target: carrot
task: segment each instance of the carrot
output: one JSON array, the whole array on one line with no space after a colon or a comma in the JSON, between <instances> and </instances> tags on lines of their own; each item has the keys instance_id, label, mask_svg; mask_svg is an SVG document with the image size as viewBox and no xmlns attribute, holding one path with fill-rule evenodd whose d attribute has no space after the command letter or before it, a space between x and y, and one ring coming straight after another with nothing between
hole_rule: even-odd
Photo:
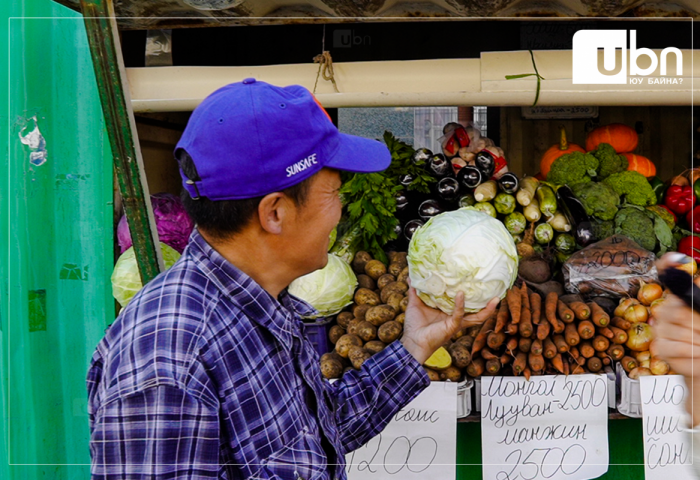
<instances>
[{"instance_id":1,"label":"carrot","mask_svg":"<svg viewBox=\"0 0 700 480\"><path fill-rule=\"evenodd\" d=\"M487 343L488 347L495 350L501 347L506 340L506 336L505 332L497 332L493 331L488 334L487 339Z\"/></svg>"},{"instance_id":2,"label":"carrot","mask_svg":"<svg viewBox=\"0 0 700 480\"><path fill-rule=\"evenodd\" d=\"M529 338L532 336L533 330L532 322L531 317L532 311L528 308L523 308L521 314L521 320L519 324L519 333L521 337Z\"/></svg>"},{"instance_id":3,"label":"carrot","mask_svg":"<svg viewBox=\"0 0 700 480\"><path fill-rule=\"evenodd\" d=\"M512 368L515 375L521 374L526 367L527 361L527 355L523 352L519 352L515 358L513 362Z\"/></svg>"},{"instance_id":4,"label":"carrot","mask_svg":"<svg viewBox=\"0 0 700 480\"><path fill-rule=\"evenodd\" d=\"M589 341L583 341L579 346L579 350L582 356L586 358L590 358L594 356L596 352L595 350Z\"/></svg>"},{"instance_id":5,"label":"carrot","mask_svg":"<svg viewBox=\"0 0 700 480\"><path fill-rule=\"evenodd\" d=\"M613 335L612 339L613 343L618 344L624 344L626 343L628 339L628 335L626 331L620 328L614 327L610 327L611 332L612 331Z\"/></svg>"},{"instance_id":6,"label":"carrot","mask_svg":"<svg viewBox=\"0 0 700 480\"><path fill-rule=\"evenodd\" d=\"M621 317L613 317L613 318L610 323L611 325L624 330L626 331L630 329L632 325L632 323L628 321Z\"/></svg>"},{"instance_id":7,"label":"carrot","mask_svg":"<svg viewBox=\"0 0 700 480\"><path fill-rule=\"evenodd\" d=\"M518 348L520 352L526 353L530 353L529 352L531 348L532 340L529 338L521 337L519 340L519 344Z\"/></svg>"},{"instance_id":8,"label":"carrot","mask_svg":"<svg viewBox=\"0 0 700 480\"><path fill-rule=\"evenodd\" d=\"M471 363L465 368L469 376L473 378L478 378L483 374L485 367L485 363L483 359L479 357L480 358L473 358Z\"/></svg>"},{"instance_id":9,"label":"carrot","mask_svg":"<svg viewBox=\"0 0 700 480\"><path fill-rule=\"evenodd\" d=\"M579 344L581 339L579 335L575 324L570 323L565 326L564 336L567 343L572 346Z\"/></svg>"},{"instance_id":10,"label":"carrot","mask_svg":"<svg viewBox=\"0 0 700 480\"><path fill-rule=\"evenodd\" d=\"M593 339L592 343L593 347L596 351L605 351L609 348L610 344L609 340L604 336L600 335L598 335Z\"/></svg>"},{"instance_id":11,"label":"carrot","mask_svg":"<svg viewBox=\"0 0 700 480\"><path fill-rule=\"evenodd\" d=\"M506 351L512 354L514 351L518 349L518 337L510 337L506 345Z\"/></svg>"},{"instance_id":12,"label":"carrot","mask_svg":"<svg viewBox=\"0 0 700 480\"><path fill-rule=\"evenodd\" d=\"M597 328L597 332L602 335L611 340L614 339L615 335L612 330L608 327Z\"/></svg>"},{"instance_id":13,"label":"carrot","mask_svg":"<svg viewBox=\"0 0 700 480\"><path fill-rule=\"evenodd\" d=\"M580 365L576 365L576 366L572 368L571 373L573 375L583 374L586 373L585 369Z\"/></svg>"},{"instance_id":14,"label":"carrot","mask_svg":"<svg viewBox=\"0 0 700 480\"><path fill-rule=\"evenodd\" d=\"M562 357L560 353L557 353L551 360L552 365L557 371L561 373L565 373Z\"/></svg>"},{"instance_id":15,"label":"carrot","mask_svg":"<svg viewBox=\"0 0 700 480\"><path fill-rule=\"evenodd\" d=\"M554 335L553 337L553 341L557 349L560 353L563 353L569 351L569 346L566 341L563 335Z\"/></svg>"},{"instance_id":16,"label":"carrot","mask_svg":"<svg viewBox=\"0 0 700 480\"><path fill-rule=\"evenodd\" d=\"M595 335L595 328L593 324L590 320L583 320L578 323L577 330L581 338L585 340L593 338Z\"/></svg>"},{"instance_id":17,"label":"carrot","mask_svg":"<svg viewBox=\"0 0 700 480\"><path fill-rule=\"evenodd\" d=\"M532 341L532 342L530 353L533 353L537 355L542 355L543 351L543 348L542 341L538 339L536 339Z\"/></svg>"},{"instance_id":18,"label":"carrot","mask_svg":"<svg viewBox=\"0 0 700 480\"><path fill-rule=\"evenodd\" d=\"M558 299L557 306L557 312L560 319L566 323L570 323L574 321L575 318L574 313L565 303Z\"/></svg>"},{"instance_id":19,"label":"carrot","mask_svg":"<svg viewBox=\"0 0 700 480\"><path fill-rule=\"evenodd\" d=\"M497 319L496 324L494 330L497 333L502 332L505 328L508 323L510 318L509 315L508 305L506 301L502 301L497 315Z\"/></svg>"},{"instance_id":20,"label":"carrot","mask_svg":"<svg viewBox=\"0 0 700 480\"><path fill-rule=\"evenodd\" d=\"M472 346L472 356L473 356L482 349L483 349L486 344L487 338L489 333L494 329L496 321L496 316L491 316L483 323L481 329L476 337Z\"/></svg>"},{"instance_id":21,"label":"carrot","mask_svg":"<svg viewBox=\"0 0 700 480\"><path fill-rule=\"evenodd\" d=\"M573 312L577 320L586 320L591 316L591 311L589 307L585 303L581 302L571 302L568 306Z\"/></svg>"},{"instance_id":22,"label":"carrot","mask_svg":"<svg viewBox=\"0 0 700 480\"><path fill-rule=\"evenodd\" d=\"M537 327L537 335L536 335L539 340L543 340L549 336L551 329L551 325L546 319L542 319L542 320Z\"/></svg>"},{"instance_id":23,"label":"carrot","mask_svg":"<svg viewBox=\"0 0 700 480\"><path fill-rule=\"evenodd\" d=\"M578 348L576 346L572 346L569 350L569 354L577 361L575 362L580 364L580 360L582 357L580 353Z\"/></svg>"},{"instance_id":24,"label":"carrot","mask_svg":"<svg viewBox=\"0 0 700 480\"><path fill-rule=\"evenodd\" d=\"M520 291L522 298L522 302L523 308L527 309L531 309L530 303L528 289L527 291L527 286L525 282L523 282Z\"/></svg>"},{"instance_id":25,"label":"carrot","mask_svg":"<svg viewBox=\"0 0 700 480\"><path fill-rule=\"evenodd\" d=\"M638 366L638 365L637 361L633 358L629 356L624 356L626 357L623 357L620 363L622 364L624 370L628 373L632 370Z\"/></svg>"},{"instance_id":26,"label":"carrot","mask_svg":"<svg viewBox=\"0 0 700 480\"><path fill-rule=\"evenodd\" d=\"M529 353L528 358L528 362L529 366L533 372L539 372L544 370L545 364L543 356L540 354Z\"/></svg>"},{"instance_id":27,"label":"carrot","mask_svg":"<svg viewBox=\"0 0 700 480\"><path fill-rule=\"evenodd\" d=\"M610 317L596 302L591 302L588 304L591 309L591 318L594 324L599 327L606 327L610 322Z\"/></svg>"},{"instance_id":28,"label":"carrot","mask_svg":"<svg viewBox=\"0 0 700 480\"><path fill-rule=\"evenodd\" d=\"M516 335L518 332L518 325L512 322L507 325L506 330L505 330L507 335Z\"/></svg>"},{"instance_id":29,"label":"carrot","mask_svg":"<svg viewBox=\"0 0 700 480\"><path fill-rule=\"evenodd\" d=\"M557 355L558 351L553 341L548 337L543 340L543 356L546 358L551 359Z\"/></svg>"},{"instance_id":30,"label":"carrot","mask_svg":"<svg viewBox=\"0 0 700 480\"><path fill-rule=\"evenodd\" d=\"M556 323L553 327L553 331L558 334L560 334L564 332L566 324L564 322L557 318L556 319L555 317Z\"/></svg>"},{"instance_id":31,"label":"carrot","mask_svg":"<svg viewBox=\"0 0 700 480\"><path fill-rule=\"evenodd\" d=\"M565 375L569 375L570 373L570 367L568 361L566 362L562 362L563 364L563 372Z\"/></svg>"},{"instance_id":32,"label":"carrot","mask_svg":"<svg viewBox=\"0 0 700 480\"><path fill-rule=\"evenodd\" d=\"M500 358L497 357L492 359L487 360L486 364L485 365L486 374L491 375L495 375L500 371L501 367L501 365Z\"/></svg>"},{"instance_id":33,"label":"carrot","mask_svg":"<svg viewBox=\"0 0 700 480\"><path fill-rule=\"evenodd\" d=\"M529 382L530 376L531 378L532 373L531 369L528 367L526 367L523 371L523 375Z\"/></svg>"},{"instance_id":34,"label":"carrot","mask_svg":"<svg viewBox=\"0 0 700 480\"><path fill-rule=\"evenodd\" d=\"M510 364L513 359L514 358L510 355L508 354L504 354L500 356L500 361L503 366Z\"/></svg>"},{"instance_id":35,"label":"carrot","mask_svg":"<svg viewBox=\"0 0 700 480\"><path fill-rule=\"evenodd\" d=\"M612 361L611 358L607 357L602 359L601 359L604 366L608 366L611 365Z\"/></svg>"},{"instance_id":36,"label":"carrot","mask_svg":"<svg viewBox=\"0 0 700 480\"><path fill-rule=\"evenodd\" d=\"M619 361L624 358L625 350L623 346L618 344L612 344L606 352L608 356L612 358L612 360Z\"/></svg>"},{"instance_id":37,"label":"carrot","mask_svg":"<svg viewBox=\"0 0 700 480\"><path fill-rule=\"evenodd\" d=\"M485 348L481 350L481 357L485 360L498 359L499 357L489 350L489 349Z\"/></svg>"},{"instance_id":38,"label":"carrot","mask_svg":"<svg viewBox=\"0 0 700 480\"><path fill-rule=\"evenodd\" d=\"M556 329L558 321L556 314L557 310L558 302L558 296L556 292L550 292L547 296L545 300L545 315L547 319L552 325Z\"/></svg>"},{"instance_id":39,"label":"carrot","mask_svg":"<svg viewBox=\"0 0 700 480\"><path fill-rule=\"evenodd\" d=\"M532 320L533 324L539 325L541 321L541 311L542 303L541 296L534 292L530 294L530 302L532 313Z\"/></svg>"},{"instance_id":40,"label":"carrot","mask_svg":"<svg viewBox=\"0 0 700 480\"><path fill-rule=\"evenodd\" d=\"M514 287L507 291L506 299L510 312L511 318L511 322L515 324L519 323L520 319L522 304L522 298L520 292Z\"/></svg>"}]
</instances>

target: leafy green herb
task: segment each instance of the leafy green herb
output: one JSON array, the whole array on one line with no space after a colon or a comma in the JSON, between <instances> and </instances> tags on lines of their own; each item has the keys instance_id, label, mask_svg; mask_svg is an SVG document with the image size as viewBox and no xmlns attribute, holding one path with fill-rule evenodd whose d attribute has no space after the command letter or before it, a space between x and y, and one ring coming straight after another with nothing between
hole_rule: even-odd
<instances>
[{"instance_id":1,"label":"leafy green herb","mask_svg":"<svg viewBox=\"0 0 700 480\"><path fill-rule=\"evenodd\" d=\"M426 172L423 166L414 164L412 160L415 149L410 145L394 137L391 132L385 131L383 138L392 155L392 161L390 167L385 171L385 175L394 180L396 184L399 184L399 179L402 175L407 174L413 178L413 180L406 190L430 193L430 183L435 183L435 178Z\"/></svg>"}]
</instances>

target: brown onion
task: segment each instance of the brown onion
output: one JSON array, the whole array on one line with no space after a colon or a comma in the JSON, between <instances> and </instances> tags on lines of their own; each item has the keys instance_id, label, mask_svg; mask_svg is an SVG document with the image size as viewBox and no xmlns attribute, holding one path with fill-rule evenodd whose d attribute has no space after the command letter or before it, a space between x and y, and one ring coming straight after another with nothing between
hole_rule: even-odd
<instances>
[{"instance_id":1,"label":"brown onion","mask_svg":"<svg viewBox=\"0 0 700 480\"><path fill-rule=\"evenodd\" d=\"M670 369L670 365L664 360L657 357L651 359L649 368L654 375L665 375L669 373Z\"/></svg>"},{"instance_id":2,"label":"brown onion","mask_svg":"<svg viewBox=\"0 0 700 480\"><path fill-rule=\"evenodd\" d=\"M646 323L640 322L632 325L632 326L628 331L628 340L625 345L631 350L638 352L648 351L653 338L651 327Z\"/></svg>"},{"instance_id":3,"label":"brown onion","mask_svg":"<svg viewBox=\"0 0 700 480\"><path fill-rule=\"evenodd\" d=\"M637 298L643 305L648 306L655 300L660 299L663 293L663 289L660 285L652 283L647 284L642 281L640 288L637 295Z\"/></svg>"},{"instance_id":4,"label":"brown onion","mask_svg":"<svg viewBox=\"0 0 700 480\"><path fill-rule=\"evenodd\" d=\"M652 356L650 351L649 350L645 350L645 351L634 352L633 356L634 355L635 359L639 362L647 360L651 360Z\"/></svg>"},{"instance_id":5,"label":"brown onion","mask_svg":"<svg viewBox=\"0 0 700 480\"><path fill-rule=\"evenodd\" d=\"M640 304L636 304L629 307L625 313L624 318L631 323L644 322L648 321L648 312L647 307Z\"/></svg>"},{"instance_id":6,"label":"brown onion","mask_svg":"<svg viewBox=\"0 0 700 480\"><path fill-rule=\"evenodd\" d=\"M628 375L630 379L637 379L641 376L645 376L652 375L652 373L650 369L645 367L638 367L630 371Z\"/></svg>"},{"instance_id":7,"label":"brown onion","mask_svg":"<svg viewBox=\"0 0 700 480\"><path fill-rule=\"evenodd\" d=\"M639 367L650 368L651 362L650 358L639 362Z\"/></svg>"},{"instance_id":8,"label":"brown onion","mask_svg":"<svg viewBox=\"0 0 700 480\"><path fill-rule=\"evenodd\" d=\"M690 262L677 266L676 268L684 271L690 275L694 277L697 272L698 268L697 262L693 259L691 257Z\"/></svg>"},{"instance_id":9,"label":"brown onion","mask_svg":"<svg viewBox=\"0 0 700 480\"><path fill-rule=\"evenodd\" d=\"M636 299L629 297L620 300L619 304L616 308L614 312L614 316L620 317L624 317L625 313L629 307L635 304L640 303Z\"/></svg>"}]
</instances>

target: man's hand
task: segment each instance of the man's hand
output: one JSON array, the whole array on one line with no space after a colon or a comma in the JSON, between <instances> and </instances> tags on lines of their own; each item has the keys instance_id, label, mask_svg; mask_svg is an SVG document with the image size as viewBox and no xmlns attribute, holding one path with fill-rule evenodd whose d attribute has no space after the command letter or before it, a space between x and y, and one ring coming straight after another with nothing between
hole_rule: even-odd
<instances>
[{"instance_id":1,"label":"man's hand","mask_svg":"<svg viewBox=\"0 0 700 480\"><path fill-rule=\"evenodd\" d=\"M455 333L461 329L481 324L494 313L499 302L498 298L493 298L484 309L477 313L464 316L464 294L460 291L455 299L455 308L451 316L440 311L427 306L417 295L415 289L411 287L408 292L409 299L404 322L404 331L401 341L406 349L419 363L423 364L436 350L450 339Z\"/></svg>"}]
</instances>

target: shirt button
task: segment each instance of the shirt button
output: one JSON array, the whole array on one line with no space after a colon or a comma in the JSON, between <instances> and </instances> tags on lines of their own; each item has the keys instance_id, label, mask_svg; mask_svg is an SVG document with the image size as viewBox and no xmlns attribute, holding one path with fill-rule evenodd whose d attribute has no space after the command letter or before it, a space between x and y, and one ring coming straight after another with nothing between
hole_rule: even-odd
<instances>
[{"instance_id":1,"label":"shirt button","mask_svg":"<svg viewBox=\"0 0 700 480\"><path fill-rule=\"evenodd\" d=\"M256 79L254 78L245 78L242 83L245 84L251 84L256 82Z\"/></svg>"}]
</instances>

